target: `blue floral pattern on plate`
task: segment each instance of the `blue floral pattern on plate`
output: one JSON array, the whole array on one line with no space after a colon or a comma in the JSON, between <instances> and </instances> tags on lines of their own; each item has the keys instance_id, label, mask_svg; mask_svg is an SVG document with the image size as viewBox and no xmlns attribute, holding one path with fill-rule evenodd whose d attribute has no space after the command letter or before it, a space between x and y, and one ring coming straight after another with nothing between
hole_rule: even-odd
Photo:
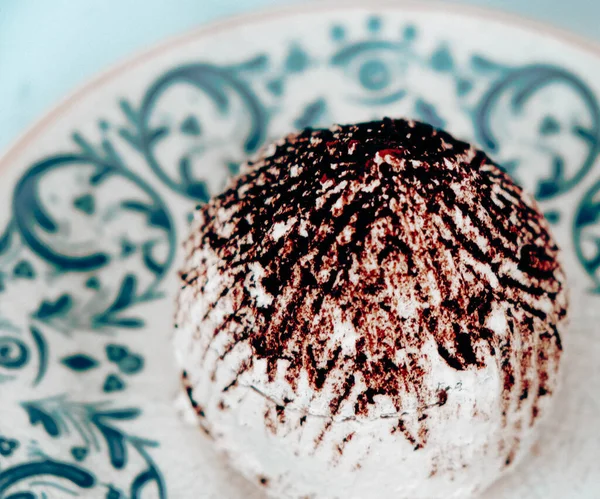
<instances>
[{"instance_id":1,"label":"blue floral pattern on plate","mask_svg":"<svg viewBox=\"0 0 600 499\"><path fill-rule=\"evenodd\" d=\"M429 33L427 24L403 19L364 15L359 23L346 23L343 16L321 24L327 44L318 47L303 37L285 39L284 51L269 48L239 56L236 62L215 63L202 58L164 68L146 81L144 92L125 98L114 97L115 120L97 115L71 133L70 145L29 163L12 187L12 202L0 243L0 387L27 387L28 398L15 397L19 411L36 433L15 438L0 420L0 497L10 499L42 499L55 492L111 498L151 497L168 498L169 484L161 465L153 457L162 443L130 431L134 422L145 417L142 408L126 404L123 397L147 371L148 349L130 339L150 328L147 306L169 308L172 290L166 282L174 270L177 248L191 211L221 189L228 175L237 173L239 164L272 138L297 128L325 126L350 115L368 119L390 114L405 115L446 128L478 144L539 198L550 222L556 226L571 224L572 247L591 294L600 294L600 186L597 163L600 146L600 109L594 92L580 75L550 61L515 62L494 58L475 48L457 47L441 33ZM564 198L579 192L574 216L566 220ZM89 463L99 459L120 478L117 484ZM68 379L86 383L86 396L69 394ZM14 308L4 304L21 303L26 295L27 305ZM94 337L90 345L71 339ZM48 442L61 442L61 452Z\"/></svg>"}]
</instances>

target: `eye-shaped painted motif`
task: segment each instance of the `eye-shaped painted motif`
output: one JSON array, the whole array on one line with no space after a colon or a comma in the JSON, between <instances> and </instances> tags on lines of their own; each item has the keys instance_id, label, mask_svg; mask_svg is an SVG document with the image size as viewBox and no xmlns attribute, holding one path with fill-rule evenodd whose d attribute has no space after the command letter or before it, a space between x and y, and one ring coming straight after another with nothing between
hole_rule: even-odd
<instances>
[{"instance_id":1,"label":"eye-shaped painted motif","mask_svg":"<svg viewBox=\"0 0 600 499\"><path fill-rule=\"evenodd\" d=\"M400 100L406 95L405 76L412 58L411 51L411 43L415 35L415 28L410 26L405 28L401 38L397 41L383 40L376 37L381 28L381 20L375 17L368 20L367 27L371 35L369 39L356 41L345 45L332 56L330 64L341 69L348 80L353 84L348 97L352 100L367 106L374 106L394 103ZM331 34L334 39L342 41L345 37L345 32L341 26L333 26Z\"/></svg>"}]
</instances>

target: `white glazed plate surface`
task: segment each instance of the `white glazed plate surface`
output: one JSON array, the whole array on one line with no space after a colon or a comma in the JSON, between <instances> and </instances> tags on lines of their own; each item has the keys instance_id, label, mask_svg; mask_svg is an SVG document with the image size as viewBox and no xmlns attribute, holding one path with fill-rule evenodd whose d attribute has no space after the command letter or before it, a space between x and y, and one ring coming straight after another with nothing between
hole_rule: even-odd
<instances>
[{"instance_id":1,"label":"white glazed plate surface","mask_svg":"<svg viewBox=\"0 0 600 499\"><path fill-rule=\"evenodd\" d=\"M250 17L191 34L141 56L99 78L48 115L0 161L0 499L89 498L217 498L260 497L260 491L225 469L198 428L184 425L172 402L181 389L170 346L179 246L194 208L222 189L227 176L268 141L298 128L403 116L429 122L480 146L537 196L563 250L572 291L572 326L565 343L564 385L544 435L526 464L485 494L489 499L596 498L600 487L600 192L600 52L536 27L457 10L394 3L372 8L324 5Z\"/></svg>"}]
</instances>

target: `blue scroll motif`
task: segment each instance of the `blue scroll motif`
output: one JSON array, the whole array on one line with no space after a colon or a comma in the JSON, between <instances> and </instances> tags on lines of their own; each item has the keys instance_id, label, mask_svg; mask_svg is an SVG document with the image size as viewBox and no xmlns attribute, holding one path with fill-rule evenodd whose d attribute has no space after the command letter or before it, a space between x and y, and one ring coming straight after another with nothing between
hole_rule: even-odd
<instances>
[{"instance_id":1,"label":"blue scroll motif","mask_svg":"<svg viewBox=\"0 0 600 499\"><path fill-rule=\"evenodd\" d=\"M225 171L247 155L256 151L265 140L268 114L249 85L239 76L243 72L265 66L264 57L259 56L246 63L231 67L221 67L204 63L197 63L179 67L167 72L151 85L147 91L138 110L125 101L121 101L121 107L129 122L129 126L121 129L121 136L143 154L152 170L167 187L184 196L202 202L207 202L211 194L204 179L195 170L220 168ZM207 116L193 114L193 105L189 114L177 123L157 125L154 121L155 115L160 108L162 100L167 98L171 92L185 86L190 87L204 106L200 111ZM172 172L162 164L157 155L157 149L164 141L186 139L187 146L172 159L176 172ZM225 141L229 141L230 147L241 146L241 154L222 157L214 164L207 158L209 151L222 148ZM218 128L223 126L223 122L229 122L232 135L228 137L221 132L216 135L210 133L212 127ZM204 167L195 163L208 162Z\"/></svg>"},{"instance_id":2,"label":"blue scroll motif","mask_svg":"<svg viewBox=\"0 0 600 499\"><path fill-rule=\"evenodd\" d=\"M486 150L493 156L501 155L503 146L509 143L520 143L520 129L511 134L512 121L516 121L526 113L527 106L544 90L551 86L555 90L561 87L571 92L575 110L562 120L554 116L551 100L545 107L545 113L527 145L535 150L535 157L538 162L542 157L548 162L549 177L542 179L537 183L536 197L542 201L553 198L570 190L586 176L594 165L600 151L600 110L596 97L585 83L578 77L565 69L550 65L534 64L510 70L494 81L480 101L474 114L476 137ZM571 144L570 140L578 144L578 150L584 151L581 157L571 158L569 153L561 149L561 145ZM513 168L528 168L527 158L512 157L503 159L509 162ZM503 116L500 120L494 119L499 113Z\"/></svg>"},{"instance_id":3,"label":"blue scroll motif","mask_svg":"<svg viewBox=\"0 0 600 499\"><path fill-rule=\"evenodd\" d=\"M52 246L52 236L62 236L60 222L53 218L40 199L40 183L43 178L57 170L65 170L69 168L86 169L88 174L87 182L92 190L114 176L119 176L145 193L149 199L142 201L132 199L123 200L118 208L140 213L145 216L147 225L164 231L170 243L175 243L174 227L167 209L159 196L145 180L131 172L124 166L111 143L106 140L102 142L100 151L96 151L82 136L75 134L74 139L82 149L81 153L58 155L45 159L34 165L21 177L14 190L13 206L14 220L24 241L34 253L61 272L84 272L98 269L108 264L112 256L100 249L84 251L67 251L62 248L68 246L68 242L61 241L60 248ZM164 261L157 261L152 256L152 252L148 250L147 257L159 279L163 277L173 258L174 248Z\"/></svg>"},{"instance_id":4,"label":"blue scroll motif","mask_svg":"<svg viewBox=\"0 0 600 499\"><path fill-rule=\"evenodd\" d=\"M96 310L83 320L79 319L76 326L97 329L108 327L138 328L144 324L141 319L125 315L126 311L135 305L160 298L162 294L158 288L172 265L176 249L175 227L168 209L159 194L142 178L128 169L124 164L110 141L104 139L98 148L93 146L78 133L72 137L81 150L77 153L63 154L44 159L32 166L21 178L14 190L13 207L14 225L25 245L35 254L52 267L54 273L87 273L101 270L126 254L124 247L128 230L126 225L118 227L123 238L117 251L102 246L109 240L92 233L85 241L76 240L79 235L73 228L76 224L76 217L89 217L95 215L93 201L97 192L112 179L132 185L125 198L112 201L90 224L96 223L98 232L110 223L118 224L120 218L137 217L147 228L148 238L140 244L139 254L150 282L140 290L140 276L133 273L126 273L117 287L112 291L113 299L100 310ZM74 209L58 208L56 217L42 199L43 182L57 175L60 180L79 175L80 189L85 189L87 193L72 200ZM74 298L69 294L63 294L57 298L45 300L33 314L36 319L52 325L59 318L66 318L74 307ZM85 287L100 292L97 278L91 277ZM159 249L167 256L158 256ZM79 222L84 229L88 224ZM53 196L46 196L51 202Z\"/></svg>"},{"instance_id":5,"label":"blue scroll motif","mask_svg":"<svg viewBox=\"0 0 600 499\"><path fill-rule=\"evenodd\" d=\"M29 327L29 337L22 335L19 329L13 326L8 327L0 325L0 385L5 382L17 379L18 375L32 364L36 366L31 377L31 381L32 386L37 386L43 378L46 372L48 365L48 350L47 343L44 336L39 329L34 326Z\"/></svg>"},{"instance_id":6,"label":"blue scroll motif","mask_svg":"<svg viewBox=\"0 0 600 499\"><path fill-rule=\"evenodd\" d=\"M0 471L0 497L8 499L37 499L46 495L38 495L31 491L10 493L10 490L16 485L22 485L22 482L41 477L45 479L49 478L66 480L70 484L76 486L81 490L89 489L95 485L95 476L87 470L68 463L48 459L31 461L13 466ZM58 484L50 482L52 488L58 488L58 490L65 490Z\"/></svg>"}]
</instances>

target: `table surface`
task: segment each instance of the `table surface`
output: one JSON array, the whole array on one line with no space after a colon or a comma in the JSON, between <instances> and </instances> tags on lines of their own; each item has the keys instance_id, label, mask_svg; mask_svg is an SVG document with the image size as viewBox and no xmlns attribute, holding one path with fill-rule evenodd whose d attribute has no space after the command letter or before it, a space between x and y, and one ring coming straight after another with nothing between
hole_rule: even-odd
<instances>
[{"instance_id":1,"label":"table surface","mask_svg":"<svg viewBox=\"0 0 600 499\"><path fill-rule=\"evenodd\" d=\"M5 150L13 141L55 104L95 74L118 61L166 38L226 16L261 9L306 2L308 0L146 0L142 2L135 0L0 0L0 153ZM600 14L600 3L593 0L463 0L459 3L495 8L549 23L600 42L600 31L596 28Z\"/></svg>"}]
</instances>

